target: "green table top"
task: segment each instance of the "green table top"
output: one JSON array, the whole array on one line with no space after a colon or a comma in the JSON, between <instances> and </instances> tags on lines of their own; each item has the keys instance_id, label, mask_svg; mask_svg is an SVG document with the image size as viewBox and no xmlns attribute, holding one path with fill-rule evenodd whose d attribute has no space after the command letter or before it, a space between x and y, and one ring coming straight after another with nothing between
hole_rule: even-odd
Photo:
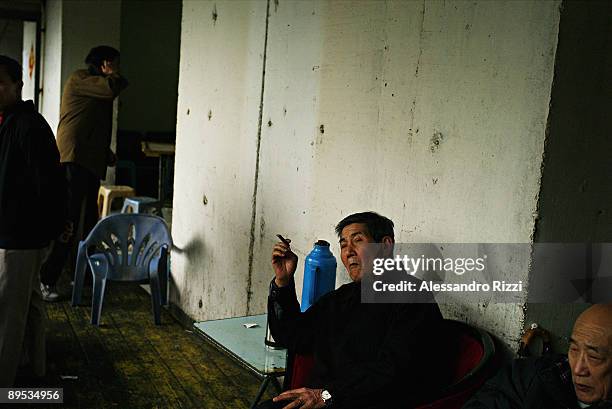
<instances>
[{"instance_id":1,"label":"green table top","mask_svg":"<svg viewBox=\"0 0 612 409\"><path fill-rule=\"evenodd\" d=\"M195 329L219 348L230 355L243 365L261 375L283 375L285 371L286 359L286 349L271 349L264 344L267 321L266 314L257 315L199 322L194 323ZM243 324L254 323L258 325L247 329Z\"/></svg>"}]
</instances>

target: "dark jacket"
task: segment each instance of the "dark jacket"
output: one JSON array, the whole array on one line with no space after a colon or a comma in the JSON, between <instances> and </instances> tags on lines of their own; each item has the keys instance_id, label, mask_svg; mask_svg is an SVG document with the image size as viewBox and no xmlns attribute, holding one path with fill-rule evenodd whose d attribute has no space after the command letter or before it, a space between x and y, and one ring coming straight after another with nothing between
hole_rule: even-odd
<instances>
[{"instance_id":1,"label":"dark jacket","mask_svg":"<svg viewBox=\"0 0 612 409\"><path fill-rule=\"evenodd\" d=\"M485 384L481 390L465 405L464 409L579 409L571 377L571 373L566 356L545 356L538 358L516 359L511 365L503 370L494 378ZM589 406L589 409L612 409L612 402L608 401Z\"/></svg>"},{"instance_id":2,"label":"dark jacket","mask_svg":"<svg viewBox=\"0 0 612 409\"><path fill-rule=\"evenodd\" d=\"M391 409L413 407L415 403L436 395L445 383L438 374L441 363L437 360L441 356L438 344L443 339L438 332L442 319L438 306L430 299L431 303L413 304L373 304L361 303L360 283L346 284L322 297L302 314L296 297L294 283L278 289L272 281L268 305L268 313L270 329L275 340L301 354L311 354L314 358L314 367L307 387L326 389L332 394L333 408L368 409L372 408Z\"/></svg>"},{"instance_id":3,"label":"dark jacket","mask_svg":"<svg viewBox=\"0 0 612 409\"><path fill-rule=\"evenodd\" d=\"M61 232L65 217L65 195L66 184L59 162L59 154L52 131L43 117L36 111L32 101L22 101L4 112L0 130L0 249L32 249L44 247Z\"/></svg>"},{"instance_id":4,"label":"dark jacket","mask_svg":"<svg viewBox=\"0 0 612 409\"><path fill-rule=\"evenodd\" d=\"M112 128L113 100L127 85L127 80L117 74L108 76L98 75L83 69L74 72L67 80L62 97L60 115L60 120L57 133L57 142L61 157L61 162L75 163L84 167L96 175L101 179L105 178L109 155Z\"/></svg>"}]
</instances>

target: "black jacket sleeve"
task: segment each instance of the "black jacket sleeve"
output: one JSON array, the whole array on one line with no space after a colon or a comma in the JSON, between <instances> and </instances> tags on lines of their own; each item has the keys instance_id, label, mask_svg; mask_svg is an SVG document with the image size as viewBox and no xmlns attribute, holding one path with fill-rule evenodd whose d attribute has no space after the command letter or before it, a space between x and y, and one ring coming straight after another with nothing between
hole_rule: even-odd
<instances>
[{"instance_id":1,"label":"black jacket sleeve","mask_svg":"<svg viewBox=\"0 0 612 409\"><path fill-rule=\"evenodd\" d=\"M66 192L67 186L64 174L60 166L60 156L53 133L47 123L38 114L34 114L29 121L22 121L22 134L19 140L24 154L26 168L29 169L30 188L34 198L45 204L46 210L39 224L39 234L44 235L46 239L53 239L61 233L66 217Z\"/></svg>"},{"instance_id":2,"label":"black jacket sleeve","mask_svg":"<svg viewBox=\"0 0 612 409\"><path fill-rule=\"evenodd\" d=\"M544 408L549 409L565 407L575 407L577 398L568 392L569 384L568 379L568 387L563 387L558 373L555 369L554 364L556 357L542 357L540 358L531 358L517 359L503 369L492 379L488 381L464 407L464 409L501 409L522 408L535 409Z\"/></svg>"},{"instance_id":3,"label":"black jacket sleeve","mask_svg":"<svg viewBox=\"0 0 612 409\"><path fill-rule=\"evenodd\" d=\"M273 279L270 285L270 290L268 300L268 321L272 335L277 343L285 347L302 354L307 354L312 352L312 348L315 326L317 312L319 308L316 303L303 313L301 312L295 289L295 283L292 279L289 285L282 287L277 287Z\"/></svg>"}]
</instances>

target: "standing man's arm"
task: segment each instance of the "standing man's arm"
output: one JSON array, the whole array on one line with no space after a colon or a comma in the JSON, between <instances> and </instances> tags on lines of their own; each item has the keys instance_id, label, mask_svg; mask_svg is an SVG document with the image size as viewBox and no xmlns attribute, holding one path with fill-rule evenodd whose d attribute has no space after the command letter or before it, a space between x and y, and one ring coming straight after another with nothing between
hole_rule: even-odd
<instances>
[{"instance_id":1,"label":"standing man's arm","mask_svg":"<svg viewBox=\"0 0 612 409\"><path fill-rule=\"evenodd\" d=\"M27 167L30 171L36 196L48 202L48 218L49 238L55 238L63 230L66 210L66 205L63 199L66 195L67 186L64 174L60 166L60 158L54 135L46 121L40 116L36 114L30 122L25 125L19 139Z\"/></svg>"},{"instance_id":2,"label":"standing man's arm","mask_svg":"<svg viewBox=\"0 0 612 409\"><path fill-rule=\"evenodd\" d=\"M91 75L81 78L74 78L73 91L75 95L101 99L114 99L124 89L128 86L128 81L120 75L119 65L118 60L112 61L108 60L104 60L100 69L103 75Z\"/></svg>"},{"instance_id":3,"label":"standing man's arm","mask_svg":"<svg viewBox=\"0 0 612 409\"><path fill-rule=\"evenodd\" d=\"M113 100L121 91L127 87L128 81L118 73L107 76L92 75L82 78L73 78L72 91L74 95L100 99Z\"/></svg>"}]
</instances>

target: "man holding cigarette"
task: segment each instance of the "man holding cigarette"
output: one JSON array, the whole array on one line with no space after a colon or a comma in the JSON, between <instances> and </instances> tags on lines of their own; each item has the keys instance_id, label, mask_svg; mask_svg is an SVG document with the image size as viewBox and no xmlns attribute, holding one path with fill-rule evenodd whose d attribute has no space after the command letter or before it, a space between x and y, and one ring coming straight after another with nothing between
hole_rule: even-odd
<instances>
[{"instance_id":1,"label":"man holding cigarette","mask_svg":"<svg viewBox=\"0 0 612 409\"><path fill-rule=\"evenodd\" d=\"M276 341L298 354L313 355L314 366L306 387L284 392L272 400L263 403L259 408L312 408L390 409L400 407L411 407L429 398L437 392L441 383L435 373L440 356L438 328L442 318L437 304L430 298L428 303L394 304L362 304L360 284L363 274L371 260L365 249L369 243L380 243L385 256L392 255L394 242L393 221L373 212L351 214L339 222L336 228L341 248L341 259L352 281L323 296L305 312L301 314L295 291L294 275L299 259L291 250L289 240L276 243L272 253L272 264L276 277L271 281L268 302L268 313L270 329Z\"/></svg>"}]
</instances>

